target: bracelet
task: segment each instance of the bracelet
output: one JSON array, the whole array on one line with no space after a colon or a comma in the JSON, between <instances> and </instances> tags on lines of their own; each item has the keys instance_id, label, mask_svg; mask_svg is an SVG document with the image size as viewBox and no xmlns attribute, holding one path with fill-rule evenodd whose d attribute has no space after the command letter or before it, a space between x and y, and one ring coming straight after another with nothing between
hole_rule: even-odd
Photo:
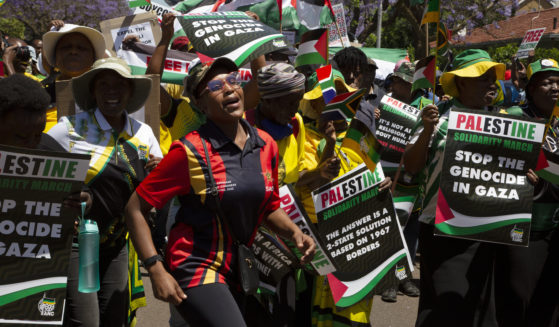
<instances>
[{"instance_id":1,"label":"bracelet","mask_svg":"<svg viewBox=\"0 0 559 327\"><path fill-rule=\"evenodd\" d=\"M146 269L155 264L157 261L164 262L164 260L162 256L158 254L143 260L143 265Z\"/></svg>"}]
</instances>

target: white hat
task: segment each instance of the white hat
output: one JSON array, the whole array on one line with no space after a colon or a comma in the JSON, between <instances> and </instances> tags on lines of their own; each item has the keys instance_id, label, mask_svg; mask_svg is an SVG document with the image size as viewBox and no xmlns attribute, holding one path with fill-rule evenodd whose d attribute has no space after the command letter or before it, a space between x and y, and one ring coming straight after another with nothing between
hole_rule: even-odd
<instances>
[{"instance_id":1,"label":"white hat","mask_svg":"<svg viewBox=\"0 0 559 327\"><path fill-rule=\"evenodd\" d=\"M149 96L152 82L151 79L143 75L132 75L131 70L127 63L121 58L106 58L95 61L91 69L87 72L78 77L72 78L72 90L75 101L83 110L90 110L97 107L96 101L94 96L90 90L90 86L95 77L101 72L105 70L110 70L131 81L134 86L133 92L125 109L130 114L140 109L144 104Z\"/></svg>"},{"instance_id":2,"label":"white hat","mask_svg":"<svg viewBox=\"0 0 559 327\"><path fill-rule=\"evenodd\" d=\"M43 50L49 64L54 67L56 64L55 50L58 42L63 36L72 33L81 33L90 41L94 49L96 60L103 58L106 49L104 37L99 31L89 27L71 24L63 24L65 25L58 30L53 30L44 34L43 39Z\"/></svg>"}]
</instances>

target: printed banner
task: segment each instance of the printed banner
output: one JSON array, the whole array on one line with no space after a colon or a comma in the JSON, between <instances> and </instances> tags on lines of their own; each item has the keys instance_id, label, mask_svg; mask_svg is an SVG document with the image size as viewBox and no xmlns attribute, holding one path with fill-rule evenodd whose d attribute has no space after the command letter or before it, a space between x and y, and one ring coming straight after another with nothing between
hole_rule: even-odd
<instances>
[{"instance_id":1,"label":"printed banner","mask_svg":"<svg viewBox=\"0 0 559 327\"><path fill-rule=\"evenodd\" d=\"M338 26L340 30L339 34L335 22L328 24L324 27L328 29L329 41L329 45L333 47L346 47L350 46L350 42L348 37L346 24L343 4L339 3L332 6ZM342 40L339 38L341 33Z\"/></svg>"},{"instance_id":2,"label":"printed banner","mask_svg":"<svg viewBox=\"0 0 559 327\"><path fill-rule=\"evenodd\" d=\"M255 255L257 263L257 266L260 272L260 281L270 285L277 285L285 275L292 271L292 267L299 267L297 258L289 251L280 239L275 236L273 232L267 230L263 227L260 227L255 236L254 242L252 244L252 249Z\"/></svg>"},{"instance_id":3,"label":"printed banner","mask_svg":"<svg viewBox=\"0 0 559 327\"><path fill-rule=\"evenodd\" d=\"M0 281L0 323L17 324L51 324L62 325L65 303L69 260L74 227L74 219L78 212L63 206L63 201L68 195L81 190L89 164L89 156L24 149L0 146L0 187L2 191L0 202L0 266L2 270L2 277Z\"/></svg>"},{"instance_id":4,"label":"printed banner","mask_svg":"<svg viewBox=\"0 0 559 327\"><path fill-rule=\"evenodd\" d=\"M384 148L381 154L381 161L385 168L394 167L398 166L407 144L411 136L411 131L415 124L420 111L416 108L390 97L385 95L382 99L379 108L381 112L380 117L377 123L376 137L380 143Z\"/></svg>"},{"instance_id":5,"label":"printed banner","mask_svg":"<svg viewBox=\"0 0 559 327\"><path fill-rule=\"evenodd\" d=\"M315 272L319 275L326 275L337 270L335 263L330 256L329 252L325 251L324 243L313 225L307 215L302 204L298 200L293 189L290 185L286 185L279 188L280 204L281 208L285 211L294 223L300 228L302 232L310 236L315 241L316 247L314 258L309 264L305 265L306 270ZM299 260L302 255L294 244L288 241L285 242L296 255Z\"/></svg>"},{"instance_id":6,"label":"printed banner","mask_svg":"<svg viewBox=\"0 0 559 327\"><path fill-rule=\"evenodd\" d=\"M192 60L197 58L196 54L173 50L168 50L164 65L164 70L162 78L162 83L170 83L182 85L187 74L189 65ZM155 51L155 47L139 43L125 44L116 54L125 60L129 65L134 75L141 75L145 74L146 69L153 52ZM252 78L251 70L245 67L239 69L240 77L243 84L249 82Z\"/></svg>"},{"instance_id":7,"label":"printed banner","mask_svg":"<svg viewBox=\"0 0 559 327\"><path fill-rule=\"evenodd\" d=\"M181 24L193 46L197 51L211 58L226 57L230 59L240 66L262 55L279 50L287 49L287 44L283 35L272 28L249 17L245 12L232 12L218 12L194 14L186 14L177 18Z\"/></svg>"},{"instance_id":8,"label":"printed banner","mask_svg":"<svg viewBox=\"0 0 559 327\"><path fill-rule=\"evenodd\" d=\"M338 271L328 275L328 279L334 301L338 307L347 307L375 294L379 294L389 287L397 287L399 281L409 277L412 267L406 259L409 255L394 208L393 201L388 189L379 192L378 185L384 178L381 168L372 172L363 164L312 193L317 215L319 231L328 251L338 267Z\"/></svg>"},{"instance_id":9,"label":"printed banner","mask_svg":"<svg viewBox=\"0 0 559 327\"><path fill-rule=\"evenodd\" d=\"M442 167L435 222L435 234L482 241L516 245L528 246L533 195L533 186L527 179L527 171L536 167L545 130L545 124L534 119L502 114L490 113L464 109L450 111L448 126L448 132Z\"/></svg>"},{"instance_id":10,"label":"printed banner","mask_svg":"<svg viewBox=\"0 0 559 327\"><path fill-rule=\"evenodd\" d=\"M530 51L535 50L536 47L544 33L546 29L545 27L541 28L533 29L527 31L520 45L516 54L518 58L522 59L523 58L528 58Z\"/></svg>"}]
</instances>

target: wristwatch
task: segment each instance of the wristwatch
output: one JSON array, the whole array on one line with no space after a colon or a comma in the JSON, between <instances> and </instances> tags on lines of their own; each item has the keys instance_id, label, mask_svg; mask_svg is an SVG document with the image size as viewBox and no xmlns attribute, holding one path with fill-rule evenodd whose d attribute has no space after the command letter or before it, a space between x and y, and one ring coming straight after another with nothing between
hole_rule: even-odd
<instances>
[{"instance_id":1,"label":"wristwatch","mask_svg":"<svg viewBox=\"0 0 559 327\"><path fill-rule=\"evenodd\" d=\"M156 263L157 261L164 262L164 260L162 256L158 254L143 260L143 264L144 268L148 268Z\"/></svg>"}]
</instances>

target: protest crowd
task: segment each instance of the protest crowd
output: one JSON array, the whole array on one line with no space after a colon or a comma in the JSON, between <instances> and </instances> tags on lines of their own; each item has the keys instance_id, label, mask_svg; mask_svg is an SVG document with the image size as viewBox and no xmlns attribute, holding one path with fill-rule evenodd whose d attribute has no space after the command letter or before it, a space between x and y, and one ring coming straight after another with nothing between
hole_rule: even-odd
<instances>
[{"instance_id":1,"label":"protest crowd","mask_svg":"<svg viewBox=\"0 0 559 327\"><path fill-rule=\"evenodd\" d=\"M310 30L293 43L250 11L219 11L181 12L179 3L172 12L139 20L121 19L112 29L130 31L123 35L55 19L40 39L25 41L3 34L0 91L0 324L47 324L67 326L136 326L136 312L146 305L140 266L149 276L156 299L169 303L170 321L159 321L158 326L371 326L373 296L397 307L398 294L420 298L415 326L559 326L559 136L559 64L551 58L511 58L514 68L493 60L484 49L467 49L457 54L445 67L438 67L436 54L412 62L405 55L389 64L389 74L378 74L389 59L369 56L356 43L328 52L328 28ZM152 28L151 37L133 33L133 25ZM92 252L95 270L90 276L85 256ZM97 235L92 245L84 241L87 231ZM93 288L85 289L86 278L94 278ZM419 282L411 277L416 267L420 267Z\"/></svg>"}]
</instances>

